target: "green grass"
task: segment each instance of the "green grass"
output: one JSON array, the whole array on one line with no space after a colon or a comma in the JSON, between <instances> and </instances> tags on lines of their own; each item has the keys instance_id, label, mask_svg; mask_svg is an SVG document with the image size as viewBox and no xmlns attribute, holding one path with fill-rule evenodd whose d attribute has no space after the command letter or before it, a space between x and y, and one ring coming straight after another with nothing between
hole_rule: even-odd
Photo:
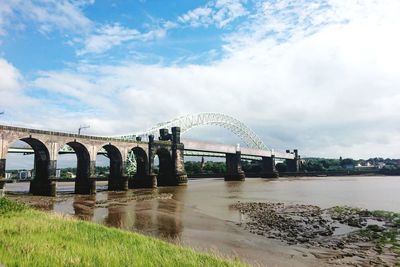
<instances>
[{"instance_id":1,"label":"green grass","mask_svg":"<svg viewBox=\"0 0 400 267\"><path fill-rule=\"evenodd\" d=\"M228 260L209 254L196 252L191 249L178 246L142 235L87 222L35 210L1 197L0 202L0 263L8 267L15 266L119 266L246 266L242 263Z\"/></svg>"}]
</instances>

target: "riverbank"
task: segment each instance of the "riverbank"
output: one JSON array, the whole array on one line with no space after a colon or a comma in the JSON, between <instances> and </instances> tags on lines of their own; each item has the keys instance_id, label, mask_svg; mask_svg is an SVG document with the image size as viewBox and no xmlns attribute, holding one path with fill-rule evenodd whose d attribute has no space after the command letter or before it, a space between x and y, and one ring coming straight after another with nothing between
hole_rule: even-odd
<instances>
[{"instance_id":1,"label":"riverbank","mask_svg":"<svg viewBox=\"0 0 400 267\"><path fill-rule=\"evenodd\" d=\"M223 259L217 256L195 252L194 250L174 245L146 236L75 219L69 216L61 215L39 211L5 198L0 198L0 265L11 266L246 266L240 262Z\"/></svg>"},{"instance_id":2,"label":"riverbank","mask_svg":"<svg viewBox=\"0 0 400 267\"><path fill-rule=\"evenodd\" d=\"M370 266L394 266L400 265L400 213L381 211L371 211L364 209L338 206L326 209L322 209L314 205L290 204L267 202L263 203L259 202L243 203L239 202L231 206L239 211L246 217L239 225L254 234L264 236L271 239L278 239L290 245L302 245L308 249L326 249L322 253L317 250L313 253L315 257L324 259L327 263L337 265Z\"/></svg>"}]
</instances>

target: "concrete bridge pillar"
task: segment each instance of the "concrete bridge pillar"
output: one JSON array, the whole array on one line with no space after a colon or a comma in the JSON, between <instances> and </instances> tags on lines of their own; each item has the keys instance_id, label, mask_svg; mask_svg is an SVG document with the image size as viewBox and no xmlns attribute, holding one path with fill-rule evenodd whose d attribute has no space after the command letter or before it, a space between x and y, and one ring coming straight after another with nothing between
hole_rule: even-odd
<instances>
[{"instance_id":1,"label":"concrete bridge pillar","mask_svg":"<svg viewBox=\"0 0 400 267\"><path fill-rule=\"evenodd\" d=\"M4 196L5 180L5 173L6 159L0 159L0 198Z\"/></svg>"},{"instance_id":2,"label":"concrete bridge pillar","mask_svg":"<svg viewBox=\"0 0 400 267\"><path fill-rule=\"evenodd\" d=\"M149 136L149 178L153 181L153 177L157 177L157 186L170 186L183 185L187 184L187 177L184 166L184 145L180 141L180 127L173 127L170 135L167 129L160 129L160 136L159 141L154 141L154 136ZM157 154L159 161L159 171L158 175L153 173L154 167L154 159Z\"/></svg>"},{"instance_id":3,"label":"concrete bridge pillar","mask_svg":"<svg viewBox=\"0 0 400 267\"><path fill-rule=\"evenodd\" d=\"M156 188L157 186L157 174L154 173L154 163L155 151L153 151L154 141L154 135L149 135L148 140L149 138L148 145L148 164L146 173L143 173L142 175L138 173L136 178L137 178L133 186L135 188Z\"/></svg>"},{"instance_id":4,"label":"concrete bridge pillar","mask_svg":"<svg viewBox=\"0 0 400 267\"><path fill-rule=\"evenodd\" d=\"M128 190L128 177L123 170L124 170L126 165L126 161L118 162L114 162L110 159L110 175L108 183L108 190L113 191L124 191Z\"/></svg>"},{"instance_id":5,"label":"concrete bridge pillar","mask_svg":"<svg viewBox=\"0 0 400 267\"><path fill-rule=\"evenodd\" d=\"M55 180L57 161L55 160L48 160L50 161L38 159L39 157L35 150L35 175L34 179L30 183L29 192L34 195L45 196L56 196L56 184Z\"/></svg>"},{"instance_id":6,"label":"concrete bridge pillar","mask_svg":"<svg viewBox=\"0 0 400 267\"><path fill-rule=\"evenodd\" d=\"M180 127L173 127L171 128L172 134L172 159L174 166L174 174L176 179L177 185L186 185L188 181L188 178L185 170L184 161L184 146L180 141Z\"/></svg>"},{"instance_id":7,"label":"concrete bridge pillar","mask_svg":"<svg viewBox=\"0 0 400 267\"><path fill-rule=\"evenodd\" d=\"M126 172L126 168L127 162L128 161L124 160L122 162L122 171L121 176L118 187L120 191L127 191L128 189L128 182L129 178ZM127 158L125 157L124 157L125 159Z\"/></svg>"},{"instance_id":8,"label":"concrete bridge pillar","mask_svg":"<svg viewBox=\"0 0 400 267\"><path fill-rule=\"evenodd\" d=\"M287 159L286 162L287 168L287 172L291 172L295 173L299 172L299 166L300 158L298 154L298 150L296 148L294 151L294 159ZM290 153L290 151L288 150L285 152Z\"/></svg>"},{"instance_id":9,"label":"concrete bridge pillar","mask_svg":"<svg viewBox=\"0 0 400 267\"><path fill-rule=\"evenodd\" d=\"M85 191L87 192L84 194L95 194L96 192L96 179L97 181L96 172L96 160L91 160L89 164L89 175L88 184Z\"/></svg>"},{"instance_id":10,"label":"concrete bridge pillar","mask_svg":"<svg viewBox=\"0 0 400 267\"><path fill-rule=\"evenodd\" d=\"M238 151L234 154L228 153L226 155L226 170L225 181L241 181L245 180L245 175L241 165L241 153L242 152Z\"/></svg>"},{"instance_id":11,"label":"concrete bridge pillar","mask_svg":"<svg viewBox=\"0 0 400 267\"><path fill-rule=\"evenodd\" d=\"M92 161L88 162L88 166L80 166L79 161L78 159L78 163L77 174L75 184L75 194L95 194L96 192L96 180L94 176L94 180L91 174L91 169L90 164L92 164Z\"/></svg>"},{"instance_id":12,"label":"concrete bridge pillar","mask_svg":"<svg viewBox=\"0 0 400 267\"><path fill-rule=\"evenodd\" d=\"M272 157L262 157L262 170L261 177L264 178L278 178L279 176L279 174L276 169L275 164L275 156L273 155L270 156Z\"/></svg>"}]
</instances>

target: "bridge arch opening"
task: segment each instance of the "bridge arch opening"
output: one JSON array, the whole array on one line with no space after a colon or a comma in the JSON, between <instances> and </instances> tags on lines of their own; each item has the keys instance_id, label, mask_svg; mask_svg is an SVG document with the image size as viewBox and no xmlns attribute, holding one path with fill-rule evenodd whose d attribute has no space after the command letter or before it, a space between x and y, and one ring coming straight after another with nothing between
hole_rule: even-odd
<instances>
[{"instance_id":1,"label":"bridge arch opening","mask_svg":"<svg viewBox=\"0 0 400 267\"><path fill-rule=\"evenodd\" d=\"M57 157L57 165L56 178L61 180L74 179L76 178L77 170L77 164L78 162L76 153L73 148L66 143L66 144L63 145L59 147L59 149Z\"/></svg>"},{"instance_id":2,"label":"bridge arch opening","mask_svg":"<svg viewBox=\"0 0 400 267\"><path fill-rule=\"evenodd\" d=\"M91 158L89 152L85 146L81 143L75 141L71 141L66 143L64 149L63 148L60 149L58 157L58 168L63 167L60 171L60 178L75 178L75 187L74 192L77 194L84 194L95 193L90 190L93 190L90 185L90 178L89 180L91 174L90 165ZM66 150L73 150L76 157L73 161L70 154L63 155L67 152L60 152ZM65 168L66 165L70 168Z\"/></svg>"},{"instance_id":3,"label":"bridge arch opening","mask_svg":"<svg viewBox=\"0 0 400 267\"><path fill-rule=\"evenodd\" d=\"M147 176L148 174L148 164L147 155L143 148L137 147L135 147L131 149L130 161L131 160L135 162L135 163L132 169L133 170L127 170L129 175L134 177L134 179L137 178L143 178Z\"/></svg>"},{"instance_id":4,"label":"bridge arch opening","mask_svg":"<svg viewBox=\"0 0 400 267\"><path fill-rule=\"evenodd\" d=\"M170 153L167 149L163 148L159 148L156 152L156 154L154 160L154 166L157 171L158 175L157 176L157 185L160 186L168 186L175 185L174 172L173 166L172 157ZM158 169L157 166L157 162L158 164Z\"/></svg>"},{"instance_id":5,"label":"bridge arch opening","mask_svg":"<svg viewBox=\"0 0 400 267\"><path fill-rule=\"evenodd\" d=\"M50 166L50 157L49 152L46 146L42 142L37 139L36 139L29 137L30 138L25 138L19 139L22 141L30 145L34 151L34 170L35 174L33 180L49 180L50 176L50 168L54 166Z\"/></svg>"},{"instance_id":6,"label":"bridge arch opening","mask_svg":"<svg viewBox=\"0 0 400 267\"><path fill-rule=\"evenodd\" d=\"M55 195L55 182L53 186L50 177L55 175L55 161L51 161L49 152L45 144L40 140L30 137L26 137L15 141L9 145L9 148L14 148L19 154L21 150L24 155L7 153L7 156L3 164L6 178L9 178L17 180L30 181L29 192L35 195ZM34 152L23 152L24 150L31 148Z\"/></svg>"},{"instance_id":7,"label":"bridge arch opening","mask_svg":"<svg viewBox=\"0 0 400 267\"><path fill-rule=\"evenodd\" d=\"M122 155L120 151L116 146L109 144L103 146L102 147L105 151L104 157L108 158L109 169L108 176L106 173L106 175L108 179L108 190L120 190L121 188L121 184L123 172L123 162Z\"/></svg>"}]
</instances>

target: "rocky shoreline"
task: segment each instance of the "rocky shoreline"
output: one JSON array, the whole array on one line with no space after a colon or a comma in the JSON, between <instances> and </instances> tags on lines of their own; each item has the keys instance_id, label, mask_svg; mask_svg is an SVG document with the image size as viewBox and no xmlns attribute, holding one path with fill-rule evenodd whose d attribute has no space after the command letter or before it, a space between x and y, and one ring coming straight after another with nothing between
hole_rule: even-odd
<instances>
[{"instance_id":1,"label":"rocky shoreline","mask_svg":"<svg viewBox=\"0 0 400 267\"><path fill-rule=\"evenodd\" d=\"M382 211L372 211L348 207L334 207L327 209L322 209L318 206L293 204L289 205L282 203L242 203L238 202L232 206L245 216L240 225L252 233L285 242L290 245L301 245L308 249L323 248L333 253L311 252L315 257L324 259L328 263L334 265L373 266L393 266L400 265L400 214Z\"/></svg>"}]
</instances>

